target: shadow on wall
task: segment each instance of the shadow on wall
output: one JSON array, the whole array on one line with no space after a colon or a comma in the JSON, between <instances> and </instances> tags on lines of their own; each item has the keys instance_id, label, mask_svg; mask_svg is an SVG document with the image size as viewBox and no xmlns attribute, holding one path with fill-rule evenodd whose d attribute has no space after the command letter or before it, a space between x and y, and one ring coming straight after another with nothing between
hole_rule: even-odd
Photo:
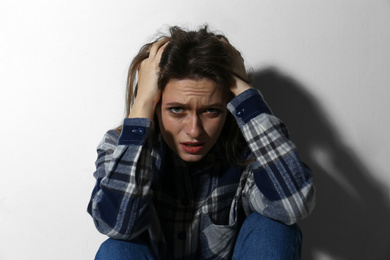
<instances>
[{"instance_id":1,"label":"shadow on wall","mask_svg":"<svg viewBox=\"0 0 390 260\"><path fill-rule=\"evenodd\" d=\"M275 115L285 122L290 132L290 137L297 146L302 159L309 165L313 172L316 189L316 206L312 214L300 223L303 234L302 260L342 259L353 260L360 259L381 260L390 259L390 208L389 201L385 196L383 186L374 180L370 172L352 150L346 146L337 134L336 127L332 126L313 97L309 94L301 84L272 68L271 68L254 73L254 87L258 88Z\"/></svg>"}]
</instances>

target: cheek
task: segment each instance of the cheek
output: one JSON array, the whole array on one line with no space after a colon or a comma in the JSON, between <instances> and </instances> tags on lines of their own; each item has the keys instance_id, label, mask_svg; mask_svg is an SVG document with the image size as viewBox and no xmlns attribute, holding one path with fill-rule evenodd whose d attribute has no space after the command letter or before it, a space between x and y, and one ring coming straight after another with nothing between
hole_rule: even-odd
<instances>
[{"instance_id":1,"label":"cheek","mask_svg":"<svg viewBox=\"0 0 390 260\"><path fill-rule=\"evenodd\" d=\"M173 146L178 135L180 130L179 128L179 124L171 118L160 111L158 115L158 120L160 131L161 134L166 143L173 149L175 148Z\"/></svg>"},{"instance_id":2,"label":"cheek","mask_svg":"<svg viewBox=\"0 0 390 260\"><path fill-rule=\"evenodd\" d=\"M159 122L160 130L163 132L173 134L177 132L178 130L178 126L177 122L176 122L171 118L167 116L163 116L165 115L163 113L159 120Z\"/></svg>"},{"instance_id":3,"label":"cheek","mask_svg":"<svg viewBox=\"0 0 390 260\"><path fill-rule=\"evenodd\" d=\"M206 123L208 135L213 139L218 139L223 128L226 120L226 116L218 120L214 120L213 122L209 122L207 125Z\"/></svg>"}]
</instances>

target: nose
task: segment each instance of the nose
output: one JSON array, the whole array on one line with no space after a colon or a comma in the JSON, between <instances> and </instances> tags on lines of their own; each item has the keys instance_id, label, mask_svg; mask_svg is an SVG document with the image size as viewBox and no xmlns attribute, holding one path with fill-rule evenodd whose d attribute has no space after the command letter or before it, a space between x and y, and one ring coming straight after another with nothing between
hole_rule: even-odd
<instances>
[{"instance_id":1,"label":"nose","mask_svg":"<svg viewBox=\"0 0 390 260\"><path fill-rule=\"evenodd\" d=\"M186 134L192 137L193 138L197 138L203 134L204 130L202 122L198 115L194 114L189 116L186 121L185 130Z\"/></svg>"}]
</instances>

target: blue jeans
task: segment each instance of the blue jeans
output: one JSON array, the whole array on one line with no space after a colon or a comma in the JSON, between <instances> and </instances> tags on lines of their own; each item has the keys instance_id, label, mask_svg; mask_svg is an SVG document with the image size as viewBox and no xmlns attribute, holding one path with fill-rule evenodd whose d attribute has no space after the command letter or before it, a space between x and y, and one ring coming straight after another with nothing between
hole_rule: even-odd
<instances>
[{"instance_id":1,"label":"blue jeans","mask_svg":"<svg viewBox=\"0 0 390 260\"><path fill-rule=\"evenodd\" d=\"M243 260L257 259L276 260L297 260L301 259L301 252L302 236L298 225L294 225L288 226L279 222L269 219L257 213L252 213L244 222L240 230L235 246L232 259ZM131 241L132 242L109 239L102 244L97 253L95 260L105 260L110 259L114 260L137 259L155 259L147 246L139 240Z\"/></svg>"}]
</instances>

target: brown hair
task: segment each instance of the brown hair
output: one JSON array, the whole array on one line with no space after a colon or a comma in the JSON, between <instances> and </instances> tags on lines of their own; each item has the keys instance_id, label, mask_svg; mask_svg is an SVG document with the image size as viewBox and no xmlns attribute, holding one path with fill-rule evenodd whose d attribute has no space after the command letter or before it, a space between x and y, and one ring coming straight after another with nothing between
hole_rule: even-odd
<instances>
[{"instance_id":1,"label":"brown hair","mask_svg":"<svg viewBox=\"0 0 390 260\"><path fill-rule=\"evenodd\" d=\"M169 28L169 35L162 35L155 41L144 45L140 50L133 60L129 68L127 80L126 99L126 116L128 116L137 92L136 75L141 62L149 56L149 48L157 41L162 38L168 38L169 42L162 55L160 62L160 72L158 82L158 86L162 91L170 79L193 79L195 80L204 78L211 79L224 89L229 102L234 96L230 91L230 87L234 83L233 74L240 77L244 81L249 82L249 78L246 74L236 75L234 68L238 51L231 45L226 37L221 34L217 34L208 31L207 25L196 31L188 31L176 26ZM226 156L229 162L235 162L240 164L243 162L242 151L246 147L246 143L236 122L232 115L228 113L224 128L217 144L222 145L226 152ZM155 136L160 134L158 127L156 127ZM121 132L122 126L119 126L116 131Z\"/></svg>"}]
</instances>

